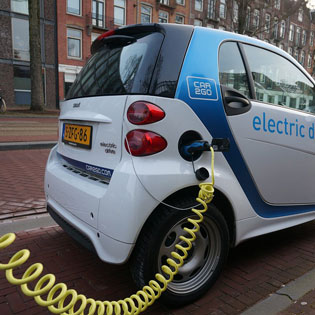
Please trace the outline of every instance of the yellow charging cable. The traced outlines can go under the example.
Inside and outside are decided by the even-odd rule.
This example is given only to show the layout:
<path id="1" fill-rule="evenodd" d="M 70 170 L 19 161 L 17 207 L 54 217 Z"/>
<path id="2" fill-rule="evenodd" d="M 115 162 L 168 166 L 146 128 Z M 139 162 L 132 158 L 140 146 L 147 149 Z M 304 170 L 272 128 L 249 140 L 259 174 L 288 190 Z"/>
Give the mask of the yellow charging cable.
<path id="1" fill-rule="evenodd" d="M 7 264 L 0 263 L 0 270 L 5 270 L 5 274 L 8 281 L 12 284 L 20 286 L 23 293 L 28 296 L 33 297 L 36 302 L 41 306 L 48 307 L 49 311 L 55 314 L 72 315 L 82 315 L 86 309 L 89 315 L 96 314 L 100 315 L 109 314 L 138 314 L 144 311 L 158 299 L 167 288 L 168 283 L 172 281 L 178 270 L 183 264 L 188 255 L 188 251 L 192 248 L 192 243 L 196 238 L 196 234 L 200 229 L 200 224 L 203 220 L 203 215 L 208 209 L 207 203 L 210 203 L 213 198 L 214 192 L 214 151 L 211 146 L 211 183 L 203 183 L 199 185 L 200 189 L 196 201 L 204 206 L 202 210 L 194 209 L 191 210 L 199 217 L 197 219 L 187 218 L 194 228 L 183 228 L 191 237 L 180 236 L 180 240 L 186 243 L 186 247 L 176 243 L 176 249 L 182 253 L 180 254 L 174 251 L 171 254 L 173 258 L 168 258 L 167 263 L 161 267 L 163 274 L 157 273 L 154 280 L 149 281 L 149 284 L 145 286 L 135 294 L 122 300 L 116 301 L 101 301 L 86 297 L 75 290 L 67 288 L 66 284 L 62 283 L 55 284 L 56 279 L 53 274 L 47 274 L 38 280 L 33 290 L 28 287 L 28 283 L 36 280 L 41 274 L 43 270 L 43 265 L 39 263 L 32 264 L 24 273 L 21 279 L 17 278 L 13 275 L 13 269 L 25 263 L 28 259 L 30 255 L 30 251 L 26 249 L 21 250 L 14 254 Z M 4 249 L 15 241 L 15 234 L 9 233 L 0 238 L 0 249 Z M 65 300 L 69 297 L 71 297 L 70 301 L 65 304 Z M 41 296 L 47 295 L 45 301 Z"/>

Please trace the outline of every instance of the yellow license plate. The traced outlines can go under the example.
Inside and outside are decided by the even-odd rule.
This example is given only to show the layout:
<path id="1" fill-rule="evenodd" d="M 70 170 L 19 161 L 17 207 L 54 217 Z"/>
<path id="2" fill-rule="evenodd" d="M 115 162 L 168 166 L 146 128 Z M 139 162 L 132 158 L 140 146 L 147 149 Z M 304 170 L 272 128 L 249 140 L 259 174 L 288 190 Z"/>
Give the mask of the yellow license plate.
<path id="1" fill-rule="evenodd" d="M 69 124 L 65 123 L 63 126 L 62 141 L 67 144 L 74 146 L 90 149 L 92 144 L 92 126 Z"/>

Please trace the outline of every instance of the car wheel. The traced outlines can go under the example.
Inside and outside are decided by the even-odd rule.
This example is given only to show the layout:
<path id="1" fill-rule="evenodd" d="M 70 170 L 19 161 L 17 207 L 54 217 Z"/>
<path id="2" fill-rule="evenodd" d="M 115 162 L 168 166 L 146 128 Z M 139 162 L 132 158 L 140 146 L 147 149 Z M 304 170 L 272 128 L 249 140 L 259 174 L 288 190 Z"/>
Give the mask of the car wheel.
<path id="1" fill-rule="evenodd" d="M 178 306 L 191 303 L 202 295 L 213 285 L 220 273 L 223 267 L 227 257 L 229 248 L 229 234 L 227 225 L 223 216 L 213 204 L 208 204 L 208 210 L 204 216 L 200 230 L 197 234 L 197 239 L 193 242 L 193 246 L 185 260 L 185 264 L 181 268 L 161 297 L 165 303 L 169 305 Z M 166 263 L 167 258 L 171 256 L 171 251 L 179 251 L 174 247 L 177 243 L 185 245 L 179 238 L 180 235 L 189 236 L 182 228 L 192 226 L 187 222 L 187 218 L 197 217 L 189 210 L 176 210 L 170 209 L 165 206 L 160 206 L 146 224 L 140 235 L 131 260 L 131 272 L 134 280 L 138 287 L 142 287 L 147 284 L 151 279 L 155 279 L 155 274 L 161 271 L 161 266 Z M 182 208 L 186 208 L 193 205 L 196 201 L 189 199 L 176 205 Z"/>

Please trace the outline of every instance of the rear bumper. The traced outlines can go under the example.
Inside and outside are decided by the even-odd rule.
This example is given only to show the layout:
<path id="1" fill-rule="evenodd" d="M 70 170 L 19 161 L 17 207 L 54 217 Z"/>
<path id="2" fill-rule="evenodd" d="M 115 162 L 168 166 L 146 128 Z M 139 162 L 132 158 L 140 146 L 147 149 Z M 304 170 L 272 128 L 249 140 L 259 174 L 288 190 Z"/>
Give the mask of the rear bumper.
<path id="1" fill-rule="evenodd" d="M 96 252 L 100 259 L 109 263 L 121 264 L 128 260 L 142 226 L 150 214 L 156 207 L 158 202 L 148 195 L 135 175 L 131 166 L 123 163 L 116 168 L 109 184 L 96 181 L 66 167 L 57 152 L 57 146 L 52 149 L 47 163 L 45 177 L 45 191 L 48 210 L 56 222 L 77 241 L 86 247 Z"/>
<path id="2" fill-rule="evenodd" d="M 55 221 L 59 225 L 72 237 L 82 245 L 88 249 L 96 253 L 100 259 L 109 263 L 120 264 L 124 263 L 128 258 L 134 245 L 121 242 L 113 239 L 102 233 L 71 214 L 71 213 L 62 208 L 58 203 L 50 198 L 47 198 L 47 210 Z"/>

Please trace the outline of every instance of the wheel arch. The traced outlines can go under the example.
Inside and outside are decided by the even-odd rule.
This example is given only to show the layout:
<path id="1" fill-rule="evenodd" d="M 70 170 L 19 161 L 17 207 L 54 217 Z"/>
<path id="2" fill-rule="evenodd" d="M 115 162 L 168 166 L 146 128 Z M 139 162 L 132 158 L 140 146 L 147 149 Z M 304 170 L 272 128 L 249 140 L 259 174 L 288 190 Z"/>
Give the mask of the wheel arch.
<path id="1" fill-rule="evenodd" d="M 235 235 L 236 237 L 235 228 L 235 217 L 233 208 L 229 200 L 224 193 L 222 193 L 219 189 L 215 188 L 214 198 L 213 198 L 212 202 L 218 209 L 224 217 L 228 227 L 230 240 L 230 246 L 233 247 L 235 243 Z M 193 186 L 189 186 L 175 192 L 163 200 L 163 203 L 176 206 L 176 204 L 180 203 L 180 200 L 186 196 L 190 195 L 198 197 L 199 186 L 195 185 Z M 155 214 L 158 209 L 160 205 L 158 205 L 152 212 L 143 225 L 141 230 L 137 238 L 138 238 L 143 230 L 147 224 Z"/>

